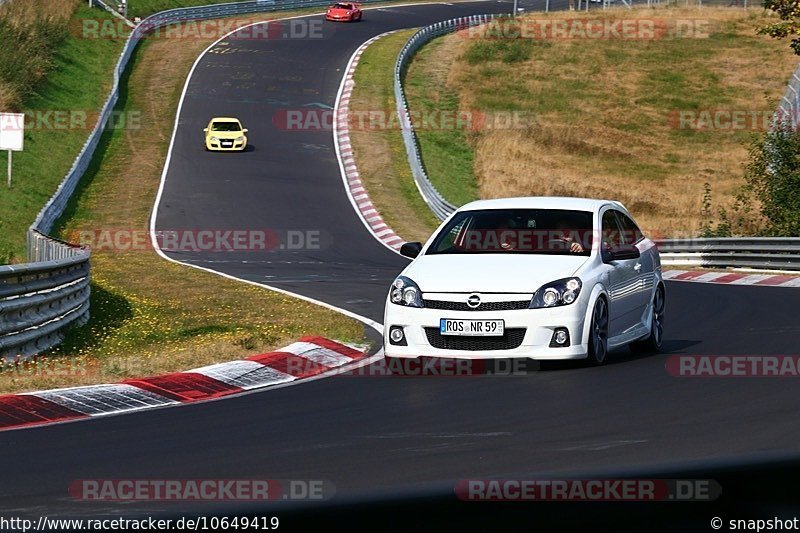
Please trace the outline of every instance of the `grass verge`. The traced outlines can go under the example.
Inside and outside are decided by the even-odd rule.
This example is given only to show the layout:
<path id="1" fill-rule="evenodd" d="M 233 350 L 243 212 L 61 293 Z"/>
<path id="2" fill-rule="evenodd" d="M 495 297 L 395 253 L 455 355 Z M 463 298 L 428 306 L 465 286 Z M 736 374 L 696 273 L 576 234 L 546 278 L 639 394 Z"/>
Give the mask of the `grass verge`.
<path id="1" fill-rule="evenodd" d="M 189 7 L 201 6 L 220 3 L 230 3 L 229 0 L 132 0 L 129 5 L 128 16 L 131 19 L 137 16 L 143 18 L 158 12 L 170 9 Z"/>
<path id="2" fill-rule="evenodd" d="M 459 44 L 459 40 L 436 39 L 424 47 L 416 54 L 408 68 L 404 85 L 424 164 L 430 180 L 441 194 L 454 205 L 461 206 L 480 197 L 474 170 L 474 155 L 471 146 L 477 137 L 477 131 L 471 126 L 473 114 L 461 108 L 458 93 L 448 88 L 447 84 L 452 58 Z"/>
<path id="3" fill-rule="evenodd" d="M 430 178 L 451 202 L 460 203 L 476 198 L 541 195 L 605 197 L 622 201 L 653 236 L 682 236 L 696 234 L 707 216 L 703 211 L 704 183 L 710 183 L 715 209 L 730 206 L 741 184 L 748 141 L 772 113 L 798 60 L 784 43 L 756 35 L 755 28 L 766 20 L 763 11 L 721 8 L 662 8 L 580 13 L 530 14 L 537 21 L 596 18 L 655 20 L 669 28 L 684 23 L 695 29 L 681 38 L 639 39 L 606 39 L 498 38 L 496 33 L 481 36 L 475 31 L 444 36 L 423 47 L 410 65 L 405 84 L 411 111 L 425 119 L 438 110 L 473 118 L 462 127 L 425 127 L 417 129 L 423 157 Z M 414 205 L 404 194 L 384 200 L 380 195 L 373 198 L 381 212 L 414 212 Z M 373 93 L 386 95 L 392 80 L 386 76 L 384 88 L 373 88 Z M 399 38 L 394 49 L 383 52 L 388 59 L 405 44 Z M 398 161 L 387 161 L 388 168 L 406 162 L 401 149 Z M 751 116 L 731 126 L 733 114 Z M 409 188 L 409 183 L 396 183 L 396 189 Z M 397 231 L 408 240 L 412 238 L 398 226 Z"/>
<path id="4" fill-rule="evenodd" d="M 96 251 L 92 257 L 92 317 L 88 325 L 72 330 L 64 343 L 33 365 L 6 366 L 0 374 L 0 392 L 11 392 L 114 381 L 127 378 L 180 370 L 228 360 L 286 345 L 305 334 L 317 334 L 349 342 L 361 342 L 364 338 L 363 324 L 342 315 L 299 300 L 166 261 L 150 251 Z M 140 127 L 118 128 L 107 131 L 68 211 L 60 232 L 65 235 L 82 231 L 104 229 L 147 230 L 149 215 L 160 179 L 180 94 L 193 61 L 211 41 L 197 40 L 175 42 L 165 38 L 148 41 L 137 49 L 117 109 L 124 116 L 138 112 Z M 266 17 L 263 13 L 252 18 L 259 21 Z M 272 16 L 285 17 L 291 13 L 281 12 Z"/>
<path id="5" fill-rule="evenodd" d="M 41 73 L 35 78 L 22 82 L 28 95 L 23 101 L 6 103 L 14 110 L 27 113 L 24 150 L 13 155 L 13 186 L 8 190 L 3 183 L 0 197 L 0 263 L 20 262 L 26 260 L 26 231 L 39 211 L 53 193 L 73 163 L 94 125 L 98 111 L 106 99 L 113 82 L 112 71 L 124 44 L 124 38 L 84 39 L 76 34 L 68 33 L 53 50 L 49 50 L 46 58 L 40 55 Z M 17 63 L 8 59 L 20 53 L 16 48 L 5 48 L 0 51 L 0 62 L 8 71 L 27 68 L 24 62 Z M 104 19 L 112 18 L 111 14 L 81 4 L 72 15 L 72 20 L 88 17 Z M 4 173 L 7 163 L 7 152 L 0 152 L 0 167 Z M 9 7 L 25 2 L 9 2 Z M 1 92 L 5 82 L 0 81 Z"/>
<path id="6" fill-rule="evenodd" d="M 387 224 L 396 232 L 407 240 L 425 241 L 439 223 L 419 194 L 409 168 L 400 130 L 395 127 L 381 127 L 381 124 L 397 124 L 393 85 L 394 65 L 399 51 L 415 30 L 404 30 L 382 38 L 370 45 L 361 56 L 354 78 L 355 85 L 350 102 L 351 116 L 350 135 L 360 176 L 373 201 Z M 357 117 L 363 117 L 367 113 L 386 118 L 379 124 L 372 125 Z"/>

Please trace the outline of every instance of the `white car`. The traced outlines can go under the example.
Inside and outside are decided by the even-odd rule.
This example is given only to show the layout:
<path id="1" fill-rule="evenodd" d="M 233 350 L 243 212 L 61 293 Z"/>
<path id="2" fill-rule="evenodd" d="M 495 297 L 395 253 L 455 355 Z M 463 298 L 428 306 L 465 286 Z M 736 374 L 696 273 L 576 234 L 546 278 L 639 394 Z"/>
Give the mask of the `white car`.
<path id="1" fill-rule="evenodd" d="M 612 201 L 574 198 L 534 197 L 475 201 L 460 208 L 443 223 L 424 246 L 420 243 L 404 243 L 400 253 L 414 259 L 392 283 L 386 301 L 384 321 L 384 349 L 389 363 L 395 358 L 439 357 L 475 359 L 496 358 L 526 358 L 542 360 L 585 359 L 596 366 L 605 363 L 608 350 L 628 344 L 635 351 L 659 351 L 662 345 L 665 303 L 665 293 L 659 254 L 654 242 L 644 236 L 622 204 Z"/>

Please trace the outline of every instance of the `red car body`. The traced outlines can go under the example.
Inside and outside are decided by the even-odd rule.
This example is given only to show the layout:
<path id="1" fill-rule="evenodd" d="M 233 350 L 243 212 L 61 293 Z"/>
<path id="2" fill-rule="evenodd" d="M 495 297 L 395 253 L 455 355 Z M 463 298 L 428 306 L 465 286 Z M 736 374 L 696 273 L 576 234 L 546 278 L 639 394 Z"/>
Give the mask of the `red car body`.
<path id="1" fill-rule="evenodd" d="M 352 2 L 338 2 L 327 9 L 326 14 L 326 20 L 335 21 L 346 21 L 350 22 L 355 21 L 360 21 L 362 17 L 362 13 L 360 4 Z"/>

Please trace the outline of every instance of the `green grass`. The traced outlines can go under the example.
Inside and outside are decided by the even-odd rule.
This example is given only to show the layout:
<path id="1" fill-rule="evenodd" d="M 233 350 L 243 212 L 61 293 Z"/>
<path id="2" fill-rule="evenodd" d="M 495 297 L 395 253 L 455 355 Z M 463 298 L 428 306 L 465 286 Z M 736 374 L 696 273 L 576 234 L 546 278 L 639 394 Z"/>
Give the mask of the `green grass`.
<path id="1" fill-rule="evenodd" d="M 414 58 L 407 71 L 404 85 L 412 117 L 430 117 L 430 127 L 414 125 L 426 171 L 431 181 L 443 197 L 458 207 L 478 198 L 478 189 L 474 171 L 474 155 L 469 143 L 469 128 L 446 124 L 445 120 L 435 118 L 439 116 L 457 117 L 460 110 L 458 94 L 447 90 L 437 73 L 441 68 L 436 60 L 432 60 L 442 43 L 441 39 L 436 40 L 422 48 Z M 485 46 L 477 46 L 479 57 L 500 52 L 499 56 L 504 63 L 512 63 L 527 52 L 517 52 L 526 48 L 514 45 L 497 47 L 498 41 L 487 41 Z"/>
<path id="2" fill-rule="evenodd" d="M 398 129 L 376 129 L 368 132 L 352 131 L 351 135 L 361 176 L 370 195 L 387 224 L 407 240 L 425 240 L 439 223 L 421 197 L 414 183 L 410 170 L 401 133 Z M 398 52 L 416 30 L 405 30 L 378 40 L 367 48 L 361 57 L 354 76 L 355 86 L 350 105 L 352 111 L 379 110 L 387 117 L 395 117 L 396 112 L 393 85 L 394 67 Z M 384 150 L 383 155 L 389 158 L 388 165 L 371 168 L 372 158 L 365 150 Z M 368 141 L 371 147 L 363 146 Z"/>
<path id="3" fill-rule="evenodd" d="M 0 18 L 0 82 L 4 87 L 4 103 L 13 109 L 20 104 L 23 96 L 30 94 L 37 89 L 47 71 L 52 68 L 53 51 L 66 37 L 68 33 L 67 20 L 59 18 L 48 19 L 44 18 L 27 19 L 16 21 L 14 15 L 23 18 L 19 14 L 13 12 L 5 17 Z"/>
<path id="4" fill-rule="evenodd" d="M 155 13 L 169 9 L 199 6 L 222 3 L 229 3 L 233 0 L 130 0 L 128 10 L 128 18 L 132 18 L 138 16 L 143 18 Z"/>
<path id="5" fill-rule="evenodd" d="M 152 14 L 165 10 L 170 9 L 208 5 L 215 4 L 230 3 L 237 0 L 129 0 L 128 17 L 131 18 L 138 16 L 143 18 Z M 323 9 L 321 6 L 316 8 L 310 8 L 313 12 L 317 12 Z M 428 0 L 409 0 L 413 2 L 420 1 L 430 1 Z"/>
<path id="6" fill-rule="evenodd" d="M 93 123 L 87 124 L 87 128 L 57 129 L 42 121 L 31 121 L 33 127 L 26 130 L 24 151 L 13 154 L 13 184 L 10 190 L 3 185 L 0 195 L 0 262 L 20 262 L 26 259 L 26 233 L 28 227 L 62 180 L 88 137 Z M 22 105 L 23 110 L 42 117 L 49 111 L 67 112 L 79 118 L 83 112 L 89 119 L 99 111 L 106 99 L 113 81 L 112 72 L 124 43 L 124 39 L 85 39 L 71 33 L 57 47 L 52 59 L 52 66 L 45 81 Z M 88 17 L 113 18 L 110 14 L 81 5 L 72 19 Z M 0 168 L 6 169 L 8 157 L 4 151 L 0 156 Z"/>

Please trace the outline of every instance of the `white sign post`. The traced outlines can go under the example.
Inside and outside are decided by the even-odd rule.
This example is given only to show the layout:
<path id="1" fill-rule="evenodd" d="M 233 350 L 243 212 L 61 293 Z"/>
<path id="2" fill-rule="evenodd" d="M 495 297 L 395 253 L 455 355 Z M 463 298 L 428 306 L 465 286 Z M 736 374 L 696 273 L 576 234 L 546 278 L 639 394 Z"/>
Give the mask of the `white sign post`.
<path id="1" fill-rule="evenodd" d="M 12 155 L 14 151 L 23 151 L 25 114 L 0 113 L 0 150 L 8 150 L 7 186 L 11 188 L 12 178 Z"/>

